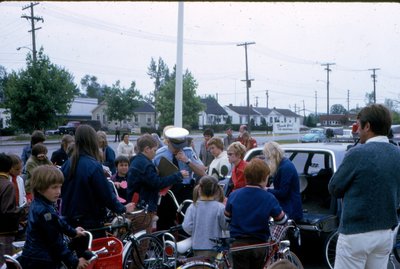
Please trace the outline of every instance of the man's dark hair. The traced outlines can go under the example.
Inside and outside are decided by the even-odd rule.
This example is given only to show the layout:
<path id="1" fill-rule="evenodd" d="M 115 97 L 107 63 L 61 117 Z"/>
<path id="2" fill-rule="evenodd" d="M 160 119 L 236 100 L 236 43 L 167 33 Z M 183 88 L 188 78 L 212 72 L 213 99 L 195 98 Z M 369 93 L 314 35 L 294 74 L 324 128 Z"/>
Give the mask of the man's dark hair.
<path id="1" fill-rule="evenodd" d="M 43 132 L 39 130 L 36 130 L 32 133 L 31 138 L 31 146 L 32 146 L 38 143 L 43 143 L 46 139 L 46 138 Z"/>
<path id="2" fill-rule="evenodd" d="M 209 136 L 213 137 L 214 135 L 214 131 L 212 129 L 208 128 L 204 130 L 203 135 L 204 136 L 208 135 Z"/>
<path id="3" fill-rule="evenodd" d="M 387 136 L 391 127 L 392 121 L 390 112 L 384 105 L 380 104 L 372 104 L 361 109 L 356 118 L 360 121 L 361 128 L 364 128 L 367 122 L 369 122 L 371 131 L 376 135 L 380 135 Z"/>
<path id="4" fill-rule="evenodd" d="M 4 153 L 0 153 L 0 172 L 5 173 L 9 173 L 12 167 L 12 161 L 11 157 Z"/>

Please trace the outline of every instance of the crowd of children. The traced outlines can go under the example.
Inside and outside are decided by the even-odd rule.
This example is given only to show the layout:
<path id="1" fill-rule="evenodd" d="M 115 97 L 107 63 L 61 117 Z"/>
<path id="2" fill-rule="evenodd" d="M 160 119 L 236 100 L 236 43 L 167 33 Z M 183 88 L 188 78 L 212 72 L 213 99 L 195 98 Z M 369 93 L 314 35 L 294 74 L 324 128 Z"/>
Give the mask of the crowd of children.
<path id="1" fill-rule="evenodd" d="M 96 133 L 91 126 L 83 125 L 77 128 L 74 141 L 70 137 L 66 137 L 60 150 L 68 156 L 62 156 L 63 167 L 60 162 L 53 163 L 47 159 L 47 147 L 40 141 L 32 145 L 25 167 L 26 175 L 25 180 L 20 176 L 24 166 L 23 162 L 17 155 L 0 153 L 0 266 L 4 254 L 12 254 L 12 244 L 22 225 L 26 228 L 26 241 L 20 262 L 25 268 L 57 268 L 62 261 L 72 268 L 85 268 L 89 263 L 67 248 L 63 240 L 64 235 L 75 237 L 83 235 L 83 230 L 97 227 L 102 224 L 105 207 L 119 213 L 133 210 L 146 203 L 148 214 L 143 228 L 151 232 L 159 203 L 161 190 L 180 182 L 189 176 L 188 170 L 178 170 L 170 175 L 161 177 L 153 161 L 160 142 L 148 133 L 139 137 L 136 144 L 137 153 L 121 154 L 112 160 L 106 157 L 110 155 L 104 132 Z M 241 186 L 235 181 L 235 189 L 227 199 L 224 195 L 224 191 L 216 178 L 210 175 L 201 176 L 193 190 L 193 204 L 188 207 L 183 223 L 183 230 L 192 236 L 192 245 L 195 255 L 208 256 L 212 257 L 216 254 L 214 250 L 215 244 L 208 239 L 229 236 L 236 238 L 234 244 L 267 242 L 268 236 L 268 219 L 272 217 L 283 224 L 286 220 L 286 216 L 275 197 L 265 189 L 270 171 L 266 162 L 254 158 L 241 172 L 247 181 L 242 180 Z M 235 268 L 260 268 L 265 251 L 253 251 L 232 255 Z M 116 169 L 110 178 L 117 192 L 117 196 L 112 190 L 100 162 L 110 165 Z M 62 207 L 57 209 L 57 201 L 62 198 Z M 29 215 L 24 211 L 25 205 L 29 205 Z M 221 151 L 225 150 L 221 139 Z M 227 152 L 233 151 L 231 146 Z M 189 159 L 186 164 L 191 165 Z M 59 212 L 63 215 L 61 219 Z"/>

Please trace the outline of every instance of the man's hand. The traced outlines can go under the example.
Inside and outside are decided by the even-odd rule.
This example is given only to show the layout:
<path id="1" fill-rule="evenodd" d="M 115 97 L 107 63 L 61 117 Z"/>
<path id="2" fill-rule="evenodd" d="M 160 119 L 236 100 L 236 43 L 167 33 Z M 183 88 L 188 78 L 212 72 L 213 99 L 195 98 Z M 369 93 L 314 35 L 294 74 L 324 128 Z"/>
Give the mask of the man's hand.
<path id="1" fill-rule="evenodd" d="M 78 227 L 75 229 L 77 233 L 76 237 L 85 236 L 86 236 L 86 233 L 83 232 L 85 231 L 82 227 Z"/>
<path id="2" fill-rule="evenodd" d="M 189 159 L 187 157 L 182 150 L 180 151 L 176 154 L 176 159 L 181 161 L 185 163 L 188 162 Z"/>
<path id="3" fill-rule="evenodd" d="M 189 172 L 185 170 L 181 170 L 180 172 L 183 178 L 185 178 L 189 177 Z"/>
<path id="4" fill-rule="evenodd" d="M 135 210 L 136 206 L 136 204 L 132 202 L 130 203 L 129 203 L 125 205 L 126 209 L 126 212 L 133 212 Z"/>
<path id="5" fill-rule="evenodd" d="M 88 262 L 87 260 L 83 258 L 79 258 L 79 262 L 77 268 L 78 269 L 82 269 L 86 268 L 89 264 L 89 260 Z"/>

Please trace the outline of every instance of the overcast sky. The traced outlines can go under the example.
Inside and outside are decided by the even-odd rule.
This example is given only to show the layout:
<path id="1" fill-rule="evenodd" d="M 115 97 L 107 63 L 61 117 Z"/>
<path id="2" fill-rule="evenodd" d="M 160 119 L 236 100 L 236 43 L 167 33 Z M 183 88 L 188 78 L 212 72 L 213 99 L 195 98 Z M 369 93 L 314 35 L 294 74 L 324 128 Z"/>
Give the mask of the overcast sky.
<path id="1" fill-rule="evenodd" d="M 268 90 L 268 107 L 297 109 L 305 107 L 305 114 L 314 113 L 316 99 L 318 112 L 326 113 L 327 96 L 325 63 L 332 63 L 330 75 L 330 105 L 337 104 L 352 108 L 365 105 L 365 93 L 373 91 L 372 68 L 377 68 L 377 102 L 383 103 L 386 98 L 400 100 L 400 7 L 398 3 L 283 3 L 197 2 L 184 4 L 184 44 L 183 67 L 191 72 L 198 83 L 197 95 L 217 95 L 220 105 L 246 105 L 245 68 L 245 49 L 238 43 L 251 42 L 257 43 L 248 47 L 249 78 L 254 80 L 250 89 L 250 104 L 266 107 Z M 42 46 L 52 62 L 67 69 L 75 78 L 75 82 L 80 86 L 80 79 L 86 74 L 97 76 L 99 82 L 110 86 L 118 80 L 127 88 L 133 80 L 143 96 L 154 90 L 153 81 L 146 75 L 151 58 L 157 59 L 161 57 L 171 70 L 176 61 L 176 46 L 178 2 L 41 2 L 34 8 L 35 16 L 43 17 L 44 23 L 38 22 L 35 27 L 41 27 L 36 36 L 37 50 Z M 24 68 L 27 49 L 15 50 L 19 46 L 32 47 L 29 21 L 20 17 L 25 14 L 30 16 L 30 9 L 22 10 L 30 2 L 0 2 L 0 62 L 9 72 Z"/>

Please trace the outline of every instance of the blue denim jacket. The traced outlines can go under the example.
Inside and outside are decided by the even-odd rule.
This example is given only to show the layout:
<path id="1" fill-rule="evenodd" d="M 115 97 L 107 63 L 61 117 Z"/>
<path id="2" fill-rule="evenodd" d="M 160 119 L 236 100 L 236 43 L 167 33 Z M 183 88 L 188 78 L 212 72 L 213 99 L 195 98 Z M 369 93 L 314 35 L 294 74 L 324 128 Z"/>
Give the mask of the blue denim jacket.
<path id="1" fill-rule="evenodd" d="M 169 176 L 163 177 L 161 178 L 158 174 L 156 167 L 151 160 L 141 153 L 140 153 L 134 157 L 130 165 L 128 176 L 128 201 L 131 201 L 132 197 L 135 192 L 139 193 L 140 202 L 144 201 L 148 206 L 148 210 L 151 212 L 156 212 L 159 198 L 159 193 L 161 189 L 182 181 L 182 176 L 180 172 L 177 172 Z"/>
<path id="2" fill-rule="evenodd" d="M 76 230 L 70 226 L 60 218 L 53 204 L 41 195 L 39 193 L 35 193 L 35 197 L 30 206 L 26 236 L 26 241 L 24 246 L 22 255 L 25 259 L 51 263 L 59 263 L 63 262 L 70 268 L 76 268 L 79 262 L 77 257 L 67 246 L 64 240 L 64 234 L 70 237 L 76 237 Z"/>

